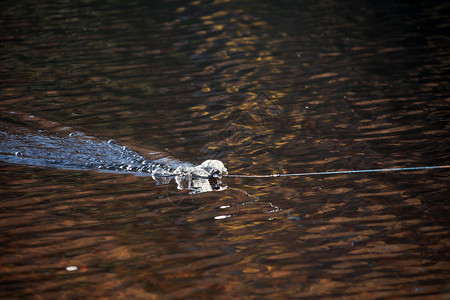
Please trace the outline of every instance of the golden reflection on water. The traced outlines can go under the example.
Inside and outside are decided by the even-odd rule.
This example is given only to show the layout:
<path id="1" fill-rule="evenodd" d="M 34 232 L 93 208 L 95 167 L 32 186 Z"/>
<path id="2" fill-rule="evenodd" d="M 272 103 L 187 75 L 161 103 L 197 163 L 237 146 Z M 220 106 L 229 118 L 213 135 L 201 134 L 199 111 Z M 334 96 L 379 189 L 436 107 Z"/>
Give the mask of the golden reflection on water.
<path id="1" fill-rule="evenodd" d="M 419 4 L 324 2 L 287 6 L 248 1 L 249 8 L 235 1 L 214 1 L 210 4 L 201 1 L 156 7 L 139 2 L 136 6 L 114 3 L 77 5 L 9 3 L 2 12 L 4 35 L 1 113 L 14 110 L 43 116 L 56 121 L 39 125 L 43 129 L 76 126 L 109 138 L 120 138 L 141 149 L 166 148 L 188 161 L 222 158 L 232 172 L 263 174 L 434 164 L 448 161 L 448 56 L 442 41 L 448 20 L 445 3 L 418 8 Z M 352 176 L 343 175 L 265 180 L 223 178 L 228 190 L 191 196 L 172 185 L 158 186 L 151 179 L 127 175 L 43 169 L 1 164 L 0 245 L 0 297 L 84 298 L 281 298 L 370 299 L 396 297 L 446 298 L 448 282 L 448 176 L 445 171 Z M 18 123 L 34 124 L 23 117 Z"/>

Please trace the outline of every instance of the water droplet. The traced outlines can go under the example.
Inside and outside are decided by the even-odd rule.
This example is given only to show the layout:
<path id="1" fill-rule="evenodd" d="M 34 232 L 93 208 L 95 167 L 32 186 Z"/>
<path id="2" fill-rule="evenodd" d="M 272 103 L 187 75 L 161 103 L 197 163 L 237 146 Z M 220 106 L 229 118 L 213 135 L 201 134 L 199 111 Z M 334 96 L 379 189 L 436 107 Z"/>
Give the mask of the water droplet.
<path id="1" fill-rule="evenodd" d="M 78 267 L 76 266 L 69 266 L 65 268 L 67 269 L 66 270 L 70 272 L 78 270 Z"/>

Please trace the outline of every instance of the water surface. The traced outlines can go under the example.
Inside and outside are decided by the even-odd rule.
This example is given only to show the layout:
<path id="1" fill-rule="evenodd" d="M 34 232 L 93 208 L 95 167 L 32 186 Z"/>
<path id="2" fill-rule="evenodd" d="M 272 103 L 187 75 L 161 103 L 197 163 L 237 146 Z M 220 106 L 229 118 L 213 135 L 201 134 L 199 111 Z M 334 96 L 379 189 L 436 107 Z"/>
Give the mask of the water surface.
<path id="1" fill-rule="evenodd" d="M 171 159 L 197 164 L 206 159 L 222 159 L 230 173 L 265 174 L 438 165 L 449 165 L 449 37 L 449 4 L 435 2 L 412 4 L 408 1 L 213 1 L 162 1 L 157 4 L 145 1 L 85 1 L 81 3 L 41 1 L 4 2 L 0 6 L 1 24 L 0 131 L 11 136 L 19 127 L 36 134 L 68 136 L 72 129 L 105 142 L 111 139 L 142 154 L 158 152 Z M 225 190 L 196 194 L 177 189 L 175 182 L 161 185 L 148 176 L 44 167 L 1 161 L 0 166 L 1 199 L 0 204 L 0 296 L 4 298 L 93 298 L 136 299 L 169 298 L 330 299 L 393 298 L 444 299 L 450 297 L 448 170 L 262 179 L 223 179 Z"/>

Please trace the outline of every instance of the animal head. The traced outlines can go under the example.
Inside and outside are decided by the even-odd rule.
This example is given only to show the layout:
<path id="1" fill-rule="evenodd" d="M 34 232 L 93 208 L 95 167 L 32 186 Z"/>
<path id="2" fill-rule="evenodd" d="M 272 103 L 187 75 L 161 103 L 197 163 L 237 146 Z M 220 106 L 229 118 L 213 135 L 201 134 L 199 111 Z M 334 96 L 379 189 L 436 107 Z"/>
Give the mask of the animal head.
<path id="1" fill-rule="evenodd" d="M 208 172 L 212 177 L 217 177 L 222 175 L 223 173 L 228 174 L 228 172 L 226 168 L 222 162 L 218 160 L 206 160 L 200 165 L 198 166 Z"/>

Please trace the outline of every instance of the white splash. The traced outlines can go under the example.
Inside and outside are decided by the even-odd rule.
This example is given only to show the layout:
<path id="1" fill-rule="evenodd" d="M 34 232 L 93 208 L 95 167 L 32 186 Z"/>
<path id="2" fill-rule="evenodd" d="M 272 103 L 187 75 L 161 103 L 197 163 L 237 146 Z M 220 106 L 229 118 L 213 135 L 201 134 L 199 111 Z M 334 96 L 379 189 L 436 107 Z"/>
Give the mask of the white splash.
<path id="1" fill-rule="evenodd" d="M 182 165 L 177 168 L 174 173 L 177 176 L 185 176 L 203 178 L 220 177 L 223 173 L 228 174 L 228 172 L 226 168 L 222 162 L 218 160 L 206 160 L 201 164 L 197 166 L 193 167 Z"/>
<path id="2" fill-rule="evenodd" d="M 69 266 L 65 268 L 67 269 L 66 270 L 70 272 L 78 270 L 78 267 L 76 266 Z"/>
<path id="3" fill-rule="evenodd" d="M 232 216 L 230 215 L 222 215 L 214 217 L 214 219 L 218 220 L 228 218 Z"/>

